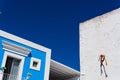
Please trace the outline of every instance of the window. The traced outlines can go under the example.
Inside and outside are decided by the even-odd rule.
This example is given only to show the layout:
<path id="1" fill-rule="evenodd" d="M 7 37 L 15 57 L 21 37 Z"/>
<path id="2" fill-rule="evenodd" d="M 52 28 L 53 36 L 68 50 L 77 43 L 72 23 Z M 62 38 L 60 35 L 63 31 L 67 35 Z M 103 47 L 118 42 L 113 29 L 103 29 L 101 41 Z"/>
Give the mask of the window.
<path id="1" fill-rule="evenodd" d="M 39 62 L 33 61 L 33 67 L 37 67 L 38 63 Z"/>
<path id="2" fill-rule="evenodd" d="M 40 71 L 41 61 L 40 59 L 34 58 L 32 57 L 31 59 L 30 68 L 36 70 Z"/>

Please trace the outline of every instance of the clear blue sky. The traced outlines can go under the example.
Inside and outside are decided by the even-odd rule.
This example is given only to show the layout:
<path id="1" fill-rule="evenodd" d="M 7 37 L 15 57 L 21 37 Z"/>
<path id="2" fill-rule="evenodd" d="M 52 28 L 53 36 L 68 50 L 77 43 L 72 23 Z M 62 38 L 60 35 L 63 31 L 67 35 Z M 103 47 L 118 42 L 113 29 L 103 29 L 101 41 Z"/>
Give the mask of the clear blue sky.
<path id="1" fill-rule="evenodd" d="M 34 42 L 52 49 L 52 59 L 53 59 L 64 64 L 73 68 L 77 70 L 79 70 L 79 23 L 87 20 L 99 15 L 103 14 L 119 7 L 120 5 L 120 0 L 0 0 L 0 12 L 1 10 L 2 14 L 0 14 L 0 29 L 21 37 Z"/>

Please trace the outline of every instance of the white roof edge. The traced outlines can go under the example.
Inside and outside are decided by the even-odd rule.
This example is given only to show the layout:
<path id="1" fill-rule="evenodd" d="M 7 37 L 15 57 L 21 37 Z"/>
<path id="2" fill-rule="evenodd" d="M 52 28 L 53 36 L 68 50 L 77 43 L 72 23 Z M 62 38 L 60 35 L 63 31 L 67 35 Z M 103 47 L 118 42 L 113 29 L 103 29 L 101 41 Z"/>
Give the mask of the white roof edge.
<path id="1" fill-rule="evenodd" d="M 51 51 L 52 50 L 41 45 L 35 43 L 27 40 L 14 35 L 1 30 L 0 31 L 0 36 L 6 38 L 17 42 L 23 44 L 34 48 L 45 52 L 50 53 Z"/>
<path id="2" fill-rule="evenodd" d="M 74 69 L 63 64 L 51 59 L 52 62 L 61 66 L 65 69 L 67 69 L 71 70 L 76 73 L 79 74 L 80 74 L 80 72 Z"/>
<path id="3" fill-rule="evenodd" d="M 109 15 L 107 14 L 112 14 L 118 12 L 120 13 L 120 8 L 118 8 L 113 10 L 112 10 L 102 14 L 98 16 L 96 16 L 92 18 L 87 20 L 80 23 L 79 22 L 80 27 L 83 23 L 89 22 L 88 21 L 96 19 L 102 16 Z"/>

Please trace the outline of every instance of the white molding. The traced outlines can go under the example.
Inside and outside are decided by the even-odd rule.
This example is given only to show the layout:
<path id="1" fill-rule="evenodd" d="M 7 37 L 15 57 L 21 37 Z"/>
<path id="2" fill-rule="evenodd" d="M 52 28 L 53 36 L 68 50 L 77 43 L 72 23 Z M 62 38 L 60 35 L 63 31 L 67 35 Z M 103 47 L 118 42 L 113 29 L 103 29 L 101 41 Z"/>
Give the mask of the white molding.
<path id="1" fill-rule="evenodd" d="M 45 47 L 37 44 L 29 41 L 25 39 L 21 38 L 11 34 L 4 31 L 0 30 L 0 36 L 14 41 L 28 46 L 42 51 L 45 52 L 46 52 L 46 60 L 45 69 L 45 73 L 44 80 L 49 80 L 49 76 L 50 66 L 51 52 L 51 49 Z"/>
<path id="2" fill-rule="evenodd" d="M 48 50 L 47 53 L 48 54 L 50 55 L 46 55 L 46 61 L 47 61 L 45 65 L 45 73 L 44 80 L 49 80 L 50 70 L 50 66 L 51 54 L 51 50 Z"/>
<path id="3" fill-rule="evenodd" d="M 6 61 L 8 56 L 18 59 L 22 60 L 21 61 L 19 66 L 20 66 L 19 71 L 18 74 L 19 72 L 18 79 L 19 80 L 23 79 L 22 78 L 22 75 L 24 63 L 25 58 L 22 56 L 20 56 L 16 54 L 9 52 L 5 51 L 2 63 L 2 67 L 5 67 Z"/>
<path id="4" fill-rule="evenodd" d="M 19 46 L 15 44 L 8 42 L 3 40 L 2 43 L 3 49 L 17 53 L 21 54 L 22 56 L 22 54 L 28 56 L 31 51 L 30 49 L 25 48 L 21 46 Z"/>
<path id="5" fill-rule="evenodd" d="M 34 69 L 35 70 L 40 71 L 41 65 L 41 59 L 36 58 L 32 57 L 31 56 L 30 68 L 30 69 Z M 38 62 L 37 67 L 34 67 L 33 64 L 34 60 L 36 62 Z"/>
<path id="6" fill-rule="evenodd" d="M 31 47 L 45 52 L 49 52 L 50 49 L 43 46 L 37 44 L 33 42 L 27 40 L 19 37 L 11 34 L 4 31 L 0 30 L 0 36 L 6 38 L 17 42 Z"/>
<path id="7" fill-rule="evenodd" d="M 65 65 L 54 60 L 51 60 L 51 64 L 53 64 L 53 66 L 58 66 L 58 68 L 60 68 L 66 71 L 68 71 L 72 73 L 80 74 L 80 72 L 72 68 Z"/>
<path id="8" fill-rule="evenodd" d="M 3 49 L 3 50 L 13 53 L 14 53 L 24 56 L 29 56 L 18 52 L 17 52 L 4 48 Z"/>

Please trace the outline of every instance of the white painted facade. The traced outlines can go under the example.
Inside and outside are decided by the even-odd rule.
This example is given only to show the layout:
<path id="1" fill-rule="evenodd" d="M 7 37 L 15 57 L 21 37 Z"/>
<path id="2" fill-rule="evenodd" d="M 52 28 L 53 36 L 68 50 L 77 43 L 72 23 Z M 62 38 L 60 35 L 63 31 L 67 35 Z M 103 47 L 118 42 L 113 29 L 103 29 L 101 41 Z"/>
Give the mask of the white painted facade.
<path id="1" fill-rule="evenodd" d="M 82 23 L 80 23 L 80 56 L 81 70 L 81 74 L 85 74 L 85 75 L 80 77 L 80 80 L 115 80 L 119 79 L 120 67 L 120 62 L 119 64 L 120 58 L 120 8 L 115 10 L 98 17 L 92 19 Z M 106 59 L 109 65 L 105 66 L 108 77 L 105 77 L 104 72 L 101 76 L 100 69 L 100 61 L 98 61 L 99 55 L 102 53 L 106 55 Z"/>

